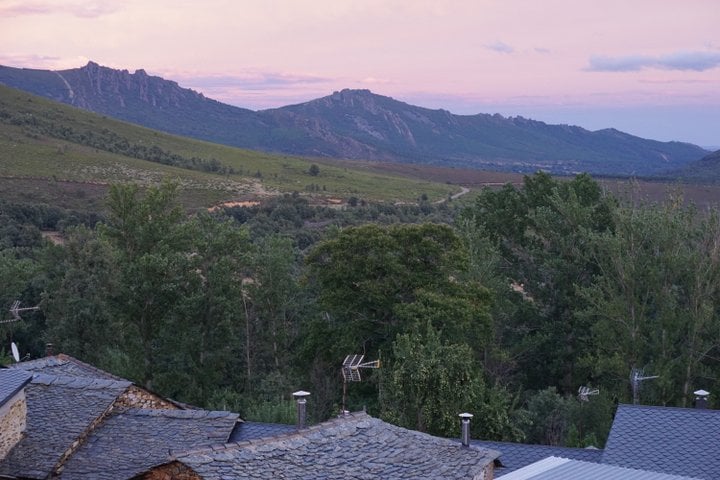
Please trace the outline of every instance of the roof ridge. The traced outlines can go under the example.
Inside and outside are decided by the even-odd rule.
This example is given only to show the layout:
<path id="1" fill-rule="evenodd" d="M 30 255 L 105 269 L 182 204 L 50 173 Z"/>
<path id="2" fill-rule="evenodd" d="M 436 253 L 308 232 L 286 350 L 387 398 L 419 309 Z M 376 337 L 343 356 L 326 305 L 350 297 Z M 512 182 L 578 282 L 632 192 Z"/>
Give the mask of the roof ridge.
<path id="1" fill-rule="evenodd" d="M 222 410 L 212 410 L 196 409 L 192 410 L 140 408 L 128 408 L 118 411 L 118 414 L 128 414 L 136 416 L 166 417 L 173 418 L 197 419 L 204 418 L 221 418 L 232 417 L 239 418 L 239 414 L 233 412 Z"/>
<path id="2" fill-rule="evenodd" d="M 79 365 L 90 370 L 101 374 L 105 376 L 109 376 L 114 378 L 118 380 L 127 380 L 125 379 L 105 370 L 99 368 L 95 366 L 80 360 L 72 356 L 68 355 L 64 353 L 58 353 L 55 357 L 77 365 Z"/>
<path id="3" fill-rule="evenodd" d="M 112 373 L 101 369 L 89 364 L 69 355 L 62 353 L 55 355 L 51 355 L 21 362 L 7 366 L 10 368 L 28 371 L 33 371 L 38 368 L 49 368 L 60 367 L 68 364 L 72 364 L 86 370 L 88 373 L 97 375 L 97 378 L 112 379 L 119 381 L 128 380 Z M 95 378 L 88 374 L 87 378 Z"/>
<path id="4" fill-rule="evenodd" d="M 242 448 L 252 445 L 259 446 L 273 442 L 283 440 L 289 440 L 302 437 L 321 429 L 331 427 L 335 425 L 349 424 L 353 422 L 359 422 L 368 420 L 381 421 L 361 411 L 350 413 L 340 417 L 332 418 L 318 424 L 307 427 L 301 430 L 296 430 L 292 432 L 282 433 L 275 436 L 235 442 L 228 442 L 221 445 L 218 445 L 185 451 L 173 456 L 171 460 L 176 460 L 183 457 L 215 451 Z"/>
<path id="5" fill-rule="evenodd" d="M 68 388 L 87 388 L 94 389 L 117 388 L 126 388 L 133 384 L 127 380 L 115 380 L 92 377 L 79 377 L 64 375 L 55 375 L 43 373 L 32 373 L 33 377 L 31 383 L 36 384 L 60 386 Z"/>
<path id="6" fill-rule="evenodd" d="M 702 414 L 699 412 L 708 412 L 712 414 L 720 414 L 720 410 L 713 409 L 709 408 L 698 408 L 686 407 L 668 406 L 652 405 L 618 404 L 618 410 L 620 407 L 627 408 L 637 409 L 660 410 L 667 410 L 676 412 L 680 412 L 695 413 Z"/>
<path id="7" fill-rule="evenodd" d="M 575 447 L 559 446 L 540 444 L 534 444 L 517 442 L 505 441 L 484 440 L 480 439 L 471 439 L 471 443 L 489 443 L 509 445 L 551 449 L 567 450 L 596 451 L 602 451 L 602 449 L 595 447 Z"/>

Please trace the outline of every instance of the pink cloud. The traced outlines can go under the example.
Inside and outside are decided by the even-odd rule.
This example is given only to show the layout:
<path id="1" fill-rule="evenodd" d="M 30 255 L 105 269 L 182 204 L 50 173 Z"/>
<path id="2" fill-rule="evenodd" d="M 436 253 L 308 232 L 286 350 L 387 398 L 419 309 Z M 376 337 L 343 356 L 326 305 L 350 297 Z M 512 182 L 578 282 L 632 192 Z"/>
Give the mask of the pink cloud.
<path id="1" fill-rule="evenodd" d="M 720 66 L 720 51 L 688 51 L 686 52 L 676 52 L 659 56 L 637 55 L 618 56 L 614 57 L 606 56 L 590 56 L 588 71 L 613 72 L 633 72 L 645 69 L 676 70 L 683 71 L 703 71 L 715 68 Z"/>
<path id="2" fill-rule="evenodd" d="M 120 3 L 109 1 L 111 2 L 89 1 L 81 1 L 61 3 L 47 1 L 13 2 L 4 5 L 0 5 L 0 16 L 15 17 L 33 15 L 43 15 L 64 14 L 82 18 L 95 18 L 115 12 L 120 8 Z"/>

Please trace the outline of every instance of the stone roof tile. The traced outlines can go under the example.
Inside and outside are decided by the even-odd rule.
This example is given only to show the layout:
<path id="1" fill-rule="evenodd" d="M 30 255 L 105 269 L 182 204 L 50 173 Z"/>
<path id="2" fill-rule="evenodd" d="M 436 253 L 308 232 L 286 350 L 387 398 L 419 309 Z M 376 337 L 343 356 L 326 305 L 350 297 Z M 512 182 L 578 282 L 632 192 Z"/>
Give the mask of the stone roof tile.
<path id="1" fill-rule="evenodd" d="M 239 415 L 225 411 L 129 409 L 114 413 L 89 435 L 86 441 L 65 464 L 62 473 L 62 480 L 124 480 L 166 461 L 174 453 L 196 448 L 226 443 Z"/>
<path id="2" fill-rule="evenodd" d="M 25 389 L 27 402 L 27 427 L 23 438 L 0 463 L 0 474 L 13 475 L 18 477 L 43 478 L 48 476 L 74 442 L 86 432 L 90 425 L 107 411 L 116 399 L 131 383 L 126 381 L 104 380 L 99 383 L 96 379 L 79 379 L 75 377 L 56 377 L 37 373 Z"/>
<path id="3" fill-rule="evenodd" d="M 639 405 L 619 405 L 602 458 L 602 463 L 706 479 L 716 479 L 720 470 L 720 411 L 700 409 L 660 407 Z"/>
<path id="4" fill-rule="evenodd" d="M 99 378 L 122 381 L 123 379 L 103 370 L 97 368 L 68 355 L 63 354 L 59 354 L 54 356 L 48 356 L 33 360 L 17 363 L 10 366 L 10 368 L 24 370 L 36 373 L 41 373 L 58 376 Z"/>
<path id="5" fill-rule="evenodd" d="M 293 433 L 262 439 L 230 444 L 221 450 L 209 449 L 191 451 L 177 457 L 178 461 L 191 468 L 205 479 L 241 478 L 330 479 L 361 479 L 368 480 L 392 478 L 397 479 L 436 478 L 451 479 L 471 479 L 480 474 L 500 454 L 491 450 L 474 447 L 465 448 L 452 440 L 444 439 L 391 425 L 362 413 L 356 413 Z"/>
<path id="6" fill-rule="evenodd" d="M 237 442 L 253 440 L 281 435 L 294 432 L 296 431 L 296 427 L 292 425 L 269 423 L 242 421 L 237 424 L 230 437 L 229 442 Z"/>
<path id="7" fill-rule="evenodd" d="M 0 369 L 0 407 L 2 406 L 19 392 L 25 385 L 31 381 L 32 376 L 25 372 L 8 369 Z"/>

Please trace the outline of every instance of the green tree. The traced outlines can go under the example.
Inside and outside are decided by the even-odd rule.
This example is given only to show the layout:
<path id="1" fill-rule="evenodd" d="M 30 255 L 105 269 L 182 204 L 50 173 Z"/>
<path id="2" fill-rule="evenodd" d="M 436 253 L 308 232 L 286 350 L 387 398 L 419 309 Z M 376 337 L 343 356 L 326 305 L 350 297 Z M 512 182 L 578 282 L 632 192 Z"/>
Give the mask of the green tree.
<path id="1" fill-rule="evenodd" d="M 108 244 L 100 240 L 93 230 L 81 226 L 67 230 L 63 247 L 48 247 L 59 252 L 47 259 L 54 265 L 44 265 L 49 271 L 55 269 L 59 272 L 57 283 L 49 286 L 43 297 L 43 308 L 48 319 L 45 337 L 49 343 L 53 343 L 58 351 L 70 354 L 100 367 L 108 367 L 106 360 L 110 350 L 119 348 L 116 343 L 119 333 L 118 326 L 110 309 L 110 300 L 117 286 L 113 273 L 115 268 L 112 252 Z"/>
<path id="2" fill-rule="evenodd" d="M 382 417 L 391 423 L 440 436 L 455 437 L 459 430 L 458 413 L 471 412 L 483 421 L 473 423 L 473 433 L 476 438 L 518 440 L 521 434 L 515 426 L 509 414 L 510 406 L 504 391 L 487 387 L 482 375 L 482 367 L 475 359 L 471 348 L 461 341 L 444 341 L 429 321 L 425 326 L 420 326 L 409 333 L 399 334 L 394 342 L 392 359 L 382 370 L 380 404 Z"/>
<path id="3" fill-rule="evenodd" d="M 168 183 L 159 187 L 150 187 L 141 198 L 137 185 L 111 185 L 108 201 L 109 213 L 107 221 L 101 232 L 113 248 L 116 256 L 118 289 L 113 299 L 113 310 L 117 319 L 123 326 L 123 340 L 128 356 L 128 375 L 139 380 L 146 388 L 153 390 L 156 372 L 163 368 L 159 354 L 159 342 L 165 332 L 170 328 L 177 312 L 176 308 L 188 292 L 188 276 L 193 275 L 189 250 L 190 240 L 182 212 L 175 202 L 176 188 Z"/>
<path id="4" fill-rule="evenodd" d="M 259 242 L 257 255 L 254 260 L 254 270 L 253 281 L 246 287 L 252 306 L 253 321 L 258 347 L 262 344 L 263 352 L 256 355 L 264 367 L 264 372 L 289 373 L 291 365 L 291 351 L 295 347 L 299 329 L 299 317 L 303 310 L 305 296 L 298 282 L 299 273 L 297 269 L 296 254 L 291 239 L 273 235 Z"/>
<path id="5" fill-rule="evenodd" d="M 381 400 L 382 416 L 392 423 L 421 431 L 444 436 L 456 436 L 458 428 L 458 414 L 472 409 L 482 401 L 485 386 L 474 362 L 471 349 L 466 344 L 452 344 L 442 342 L 437 331 L 428 323 L 425 329 L 414 333 L 399 334 L 393 345 L 393 360 L 384 368 Z"/>
<path id="6" fill-rule="evenodd" d="M 677 201 L 660 206 L 626 206 L 616 212 L 614 232 L 598 233 L 591 237 L 594 260 L 601 267 L 592 284 L 578 290 L 587 306 L 577 314 L 592 326 L 594 348 L 588 350 L 584 360 L 599 381 L 611 388 L 619 397 L 627 400 L 631 399 L 628 378 L 632 368 L 648 368 L 647 372 L 661 377 L 644 385 L 643 403 L 685 405 L 691 398 L 691 391 L 700 388 L 710 389 L 717 384 L 716 373 L 719 364 L 714 353 L 720 346 L 720 325 L 715 314 L 720 304 L 720 225 L 716 214 L 699 219 L 694 209 L 684 207 Z"/>
<path id="7" fill-rule="evenodd" d="M 357 348 L 364 345 L 368 352 L 375 352 L 392 342 L 396 334 L 403 330 L 396 313 L 397 305 L 413 303 L 417 298 L 417 290 L 422 289 L 439 293 L 454 289 L 455 278 L 464 267 L 465 255 L 459 238 L 449 226 L 430 224 L 400 225 L 383 228 L 376 225 L 368 225 L 341 230 L 336 236 L 318 244 L 306 257 L 310 275 L 317 287 L 320 301 L 337 331 L 337 345 L 344 350 Z"/>
<path id="8" fill-rule="evenodd" d="M 22 306 L 34 305 L 39 302 L 39 292 L 32 285 L 41 274 L 39 262 L 34 259 L 25 257 L 15 248 L 0 250 L 0 283 L 3 287 L 0 291 L 0 322 L 0 338 L 2 338 L 2 348 L 8 348 L 10 341 L 14 341 L 20 345 L 21 354 L 29 353 L 36 355 L 42 352 L 41 332 L 44 325 L 42 321 L 42 315 L 29 312 L 22 313 L 22 321 L 4 322 L 12 319 L 9 309 L 14 301 L 21 301 Z"/>
<path id="9" fill-rule="evenodd" d="M 160 363 L 167 366 L 157 374 L 159 389 L 169 395 L 197 404 L 206 405 L 218 390 L 226 388 L 241 391 L 245 380 L 243 375 L 245 355 L 244 331 L 245 315 L 242 284 L 246 274 L 250 269 L 253 250 L 247 231 L 238 227 L 231 222 L 221 222 L 204 213 L 183 224 L 191 241 L 186 255 L 189 261 L 181 279 L 186 284 L 180 291 L 185 292 L 173 310 L 167 326 L 172 328 L 162 328 L 159 343 L 159 350 L 166 360 Z"/>
<path id="10" fill-rule="evenodd" d="M 486 190 L 478 198 L 474 207 L 465 212 L 464 218 L 473 222 L 481 235 L 485 235 L 501 255 L 500 274 L 508 281 L 499 298 L 507 300 L 510 287 L 518 291 L 512 297 L 515 307 L 504 311 L 512 313 L 499 331 L 501 344 L 516 360 L 518 381 L 528 389 L 542 389 L 550 384 L 558 386 L 564 394 L 577 390 L 578 379 L 585 379 L 587 372 L 581 370 L 577 360 L 589 341 L 589 327 L 573 314 L 580 301 L 576 289 L 590 283 L 597 267 L 586 254 L 588 233 L 612 230 L 612 211 L 615 207 L 614 199 L 604 195 L 599 185 L 585 174 L 568 181 L 555 180 L 544 173 L 525 178 L 522 190 L 508 185 L 499 191 Z"/>

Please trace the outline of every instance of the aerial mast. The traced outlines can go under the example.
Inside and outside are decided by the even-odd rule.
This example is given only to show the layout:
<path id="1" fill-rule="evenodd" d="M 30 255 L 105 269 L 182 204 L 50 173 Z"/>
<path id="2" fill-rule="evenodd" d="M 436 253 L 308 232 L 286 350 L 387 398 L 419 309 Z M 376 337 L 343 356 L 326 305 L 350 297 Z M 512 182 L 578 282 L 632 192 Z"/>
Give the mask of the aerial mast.
<path id="1" fill-rule="evenodd" d="M 353 354 L 355 355 L 347 355 L 343 362 L 341 370 L 343 378 L 343 389 L 342 412 L 343 416 L 347 411 L 346 407 L 347 401 L 347 386 L 348 382 L 361 382 L 360 368 L 375 369 L 380 368 L 380 360 L 376 360 L 363 363 L 364 355 Z"/>

